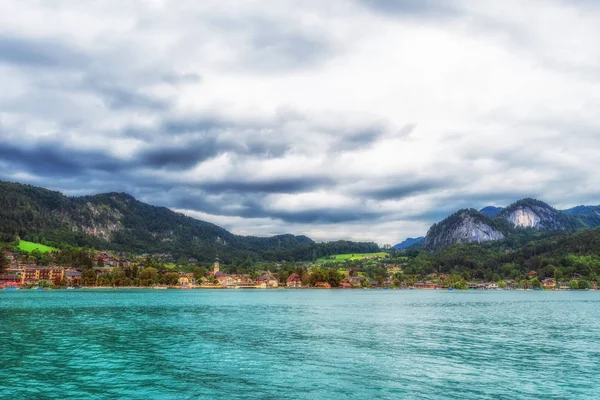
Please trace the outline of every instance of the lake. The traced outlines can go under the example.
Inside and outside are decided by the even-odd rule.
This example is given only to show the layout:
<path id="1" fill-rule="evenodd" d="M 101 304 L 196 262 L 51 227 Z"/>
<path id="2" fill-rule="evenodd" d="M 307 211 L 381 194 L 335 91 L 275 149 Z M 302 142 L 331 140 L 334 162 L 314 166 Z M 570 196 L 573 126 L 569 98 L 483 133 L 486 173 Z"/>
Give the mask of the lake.
<path id="1" fill-rule="evenodd" d="M 459 398 L 463 399 L 536 398 L 598 398 L 600 394 L 600 292 L 462 291 L 328 290 L 143 290 L 5 291 L 0 291 L 0 398 L 23 399 L 194 399 L 199 398 L 324 399 Z"/>

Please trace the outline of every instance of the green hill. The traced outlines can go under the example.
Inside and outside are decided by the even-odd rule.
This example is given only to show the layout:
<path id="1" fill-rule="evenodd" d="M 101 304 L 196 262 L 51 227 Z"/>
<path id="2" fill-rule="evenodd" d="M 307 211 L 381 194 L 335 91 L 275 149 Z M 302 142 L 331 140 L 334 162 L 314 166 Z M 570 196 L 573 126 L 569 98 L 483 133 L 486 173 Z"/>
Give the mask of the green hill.
<path id="1" fill-rule="evenodd" d="M 212 261 L 217 253 L 225 262 L 250 258 L 256 260 L 312 260 L 325 255 L 342 252 L 355 252 L 359 253 L 379 251 L 379 247 L 373 243 L 336 242 L 316 244 L 308 237 L 288 234 L 266 237 L 244 236 L 236 235 L 217 225 L 189 217 L 166 208 L 144 203 L 125 193 L 110 193 L 79 197 L 68 197 L 58 192 L 29 185 L 0 181 L 0 230 L 0 234 L 4 241 L 17 238 L 32 242 L 46 243 L 59 248 L 65 245 L 130 252 L 138 254 L 169 254 L 171 258 L 192 257 L 200 261 Z"/>

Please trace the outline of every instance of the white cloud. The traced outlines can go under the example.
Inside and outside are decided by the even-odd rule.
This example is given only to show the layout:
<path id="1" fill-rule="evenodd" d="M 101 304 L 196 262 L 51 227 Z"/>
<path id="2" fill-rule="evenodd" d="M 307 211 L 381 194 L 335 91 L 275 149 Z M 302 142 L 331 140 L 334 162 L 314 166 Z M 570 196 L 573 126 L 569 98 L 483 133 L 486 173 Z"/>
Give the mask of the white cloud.
<path id="1" fill-rule="evenodd" d="M 415 4 L 350 1 L 216 1 L 74 2 L 46 0 L 29 2 L 0 1 L 0 72 L 6 81 L 0 94 L 0 134 L 4 141 L 36 156 L 47 169 L 14 158 L 15 148 L 0 148 L 0 160 L 6 168 L 5 178 L 47 185 L 70 192 L 128 190 L 147 202 L 163 204 L 244 234 L 304 233 L 319 240 L 338 239 L 377 240 L 381 245 L 424 233 L 430 223 L 459 207 L 502 203 L 533 195 L 560 207 L 587 202 L 600 203 L 599 178 L 594 171 L 600 139 L 597 113 L 600 97 L 600 50 L 594 41 L 600 34 L 600 10 L 588 3 L 466 1 Z M 65 166 L 78 159 L 77 152 L 93 160 L 70 173 Z M 70 152 L 74 160 L 56 160 Z"/>

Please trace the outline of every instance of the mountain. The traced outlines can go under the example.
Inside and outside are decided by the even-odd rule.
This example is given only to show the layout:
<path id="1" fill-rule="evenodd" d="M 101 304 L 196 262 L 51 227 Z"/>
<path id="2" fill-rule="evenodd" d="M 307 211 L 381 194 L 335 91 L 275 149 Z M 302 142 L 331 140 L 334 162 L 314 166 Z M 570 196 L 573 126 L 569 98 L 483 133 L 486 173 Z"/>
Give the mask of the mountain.
<path id="1" fill-rule="evenodd" d="M 487 206 L 478 211 L 484 215 L 490 218 L 494 218 L 498 216 L 502 210 L 502 208 L 500 207 L 491 206 Z"/>
<path id="2" fill-rule="evenodd" d="M 401 242 L 393 246 L 394 249 L 401 250 L 406 249 L 413 246 L 421 243 L 424 239 L 424 237 L 418 237 L 416 238 L 408 238 Z"/>
<path id="3" fill-rule="evenodd" d="M 444 220 L 432 226 L 428 232 L 423 245 L 428 249 L 435 250 L 462 243 L 479 243 L 503 239 L 528 230 L 543 232 L 561 231 L 568 232 L 584 228 L 594 228 L 600 226 L 600 206 L 579 206 L 568 210 L 560 211 L 541 201 L 535 199 L 527 198 L 518 201 L 502 209 L 490 206 L 484 208 L 479 212 L 473 209 L 466 209 L 460 210 Z"/>
<path id="4" fill-rule="evenodd" d="M 564 210 L 561 212 L 567 215 L 573 220 L 577 221 L 582 227 L 592 228 L 600 226 L 600 206 L 586 206 L 582 205 L 570 209 Z"/>
<path id="5" fill-rule="evenodd" d="M 517 201 L 502 210 L 498 217 L 507 220 L 514 228 L 531 228 L 537 230 L 561 230 L 574 228 L 578 227 L 578 223 L 564 214 L 545 203 L 535 199 L 528 198 Z"/>
<path id="6" fill-rule="evenodd" d="M 490 241 L 503 239 L 508 231 L 506 224 L 503 221 L 489 218 L 475 209 L 462 209 L 451 215 L 442 221 L 431 226 L 424 240 L 424 247 L 431 250 L 435 250 L 461 243 L 480 243 Z"/>
<path id="7" fill-rule="evenodd" d="M 57 192 L 29 185 L 0 181 L 0 233 L 59 247 L 67 245 L 138 253 L 167 254 L 173 257 L 193 257 L 201 261 L 211 261 L 217 253 L 226 262 L 248 258 L 270 260 L 306 260 L 328 255 L 329 251 L 343 251 L 357 253 L 378 251 L 379 247 L 373 243 L 336 242 L 315 244 L 309 237 L 287 234 L 268 237 L 240 236 L 214 224 L 189 217 L 166 208 L 146 204 L 125 193 L 110 193 L 79 197 L 68 197 Z"/>
<path id="8" fill-rule="evenodd" d="M 578 215 L 595 214 L 600 215 L 600 206 L 589 206 L 582 205 L 571 208 L 572 209 L 561 210 L 564 214 L 571 215 Z"/>

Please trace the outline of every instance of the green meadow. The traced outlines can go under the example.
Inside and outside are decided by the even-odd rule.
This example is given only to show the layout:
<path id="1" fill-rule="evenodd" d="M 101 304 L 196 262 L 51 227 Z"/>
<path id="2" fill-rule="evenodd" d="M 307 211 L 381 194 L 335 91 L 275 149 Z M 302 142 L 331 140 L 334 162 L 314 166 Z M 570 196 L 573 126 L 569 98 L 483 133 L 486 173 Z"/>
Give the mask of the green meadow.
<path id="1" fill-rule="evenodd" d="M 328 262 L 342 262 L 350 260 L 351 261 L 369 259 L 389 257 L 389 254 L 385 252 L 379 252 L 377 253 L 364 253 L 342 254 L 333 255 L 326 257 L 320 258 L 316 261 L 319 263 Z"/>
<path id="2" fill-rule="evenodd" d="M 28 241 L 20 240 L 18 247 L 19 249 L 24 251 L 31 252 L 35 250 L 37 250 L 43 253 L 45 252 L 58 251 L 58 249 L 56 248 Z"/>

